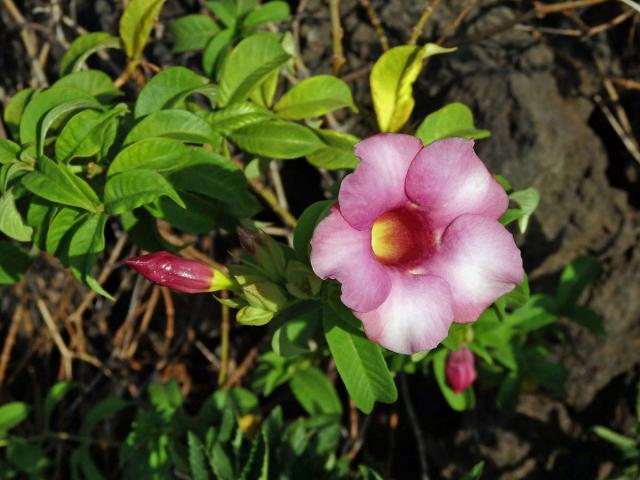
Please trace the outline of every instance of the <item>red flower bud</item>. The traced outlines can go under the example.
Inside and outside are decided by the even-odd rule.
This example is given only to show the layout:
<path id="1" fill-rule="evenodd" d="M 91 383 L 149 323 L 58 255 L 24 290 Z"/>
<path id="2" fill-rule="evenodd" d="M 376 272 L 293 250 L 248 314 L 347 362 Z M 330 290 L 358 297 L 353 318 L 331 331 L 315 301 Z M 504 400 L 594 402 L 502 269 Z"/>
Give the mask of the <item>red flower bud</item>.
<path id="1" fill-rule="evenodd" d="M 473 353 L 467 348 L 463 347 L 458 352 L 450 352 L 447 358 L 445 372 L 448 384 L 456 393 L 460 393 L 470 386 L 474 382 L 477 377 Z"/>
<path id="2" fill-rule="evenodd" d="M 177 291 L 188 293 L 212 292 L 232 286 L 232 281 L 221 272 L 202 262 L 183 258 L 165 251 L 161 251 L 133 258 L 126 260 L 126 264 L 151 281 L 161 286 L 165 286 Z"/>

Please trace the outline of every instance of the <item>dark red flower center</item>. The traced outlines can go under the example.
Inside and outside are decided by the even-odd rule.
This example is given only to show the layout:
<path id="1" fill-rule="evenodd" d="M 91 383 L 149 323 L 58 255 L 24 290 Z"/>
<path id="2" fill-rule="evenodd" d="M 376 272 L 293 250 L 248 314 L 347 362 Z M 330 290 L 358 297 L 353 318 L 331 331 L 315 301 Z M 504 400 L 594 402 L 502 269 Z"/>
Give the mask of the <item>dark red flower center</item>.
<path id="1" fill-rule="evenodd" d="M 411 206 L 407 206 L 385 212 L 374 221 L 371 231 L 371 245 L 376 258 L 383 264 L 410 268 L 426 260 L 433 252 L 436 246 L 436 239 L 427 216 L 417 208 Z"/>

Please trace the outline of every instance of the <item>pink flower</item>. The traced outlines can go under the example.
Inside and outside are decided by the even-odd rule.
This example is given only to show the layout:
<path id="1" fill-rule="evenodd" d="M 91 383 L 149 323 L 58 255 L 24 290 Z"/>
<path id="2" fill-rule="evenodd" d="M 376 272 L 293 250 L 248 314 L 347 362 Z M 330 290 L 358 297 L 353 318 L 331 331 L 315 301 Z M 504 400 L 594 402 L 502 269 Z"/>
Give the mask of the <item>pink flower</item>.
<path id="1" fill-rule="evenodd" d="M 318 277 L 337 279 L 342 285 L 341 299 L 363 323 L 368 337 L 390 350 L 406 354 L 434 348 L 445 338 L 452 322 L 472 322 L 495 300 L 521 282 L 524 274 L 520 252 L 511 235 L 498 221 L 507 208 L 509 198 L 473 151 L 473 141 L 457 138 L 441 140 L 424 147 L 418 138 L 402 134 L 378 134 L 359 143 L 354 151 L 362 162 L 342 183 L 337 204 L 316 229 L 312 238 L 311 264 Z"/>
<path id="2" fill-rule="evenodd" d="M 458 352 L 450 352 L 447 357 L 445 371 L 447 382 L 456 393 L 460 393 L 472 385 L 477 377 L 473 353 L 467 348 L 463 347 Z"/>
<path id="3" fill-rule="evenodd" d="M 203 262 L 182 258 L 165 251 L 162 251 L 128 259 L 124 262 L 151 281 L 161 286 L 165 286 L 180 292 L 189 293 L 211 292 L 228 288 L 232 286 L 232 281 L 221 272 L 209 266 Z"/>

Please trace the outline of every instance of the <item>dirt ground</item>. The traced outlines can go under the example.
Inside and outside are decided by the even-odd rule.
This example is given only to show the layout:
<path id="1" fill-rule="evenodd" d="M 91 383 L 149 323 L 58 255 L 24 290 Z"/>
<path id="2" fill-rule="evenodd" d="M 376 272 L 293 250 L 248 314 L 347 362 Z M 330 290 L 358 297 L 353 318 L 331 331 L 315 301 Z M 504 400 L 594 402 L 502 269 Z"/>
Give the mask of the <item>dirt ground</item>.
<path id="1" fill-rule="evenodd" d="M 422 378 L 411 377 L 410 386 L 427 446 L 427 455 L 434 477 L 454 478 L 481 458 L 486 461 L 486 479 L 605 479 L 617 455 L 591 432 L 592 425 L 603 424 L 622 432 L 631 433 L 640 355 L 640 226 L 640 156 L 635 139 L 640 138 L 640 87 L 624 80 L 640 79 L 640 13 L 620 19 L 623 4 L 613 0 L 566 14 L 529 15 L 534 7 L 531 1 L 442 0 L 436 4 L 421 41 L 444 38 L 444 45 L 459 47 L 455 54 L 432 58 L 416 85 L 415 120 L 453 100 L 468 104 L 476 116 L 476 124 L 493 132 L 490 138 L 478 142 L 478 154 L 517 188 L 535 186 L 541 192 L 541 202 L 526 236 L 519 241 L 534 290 L 548 292 L 554 288 L 561 268 L 578 255 L 593 254 L 601 260 L 604 272 L 587 293 L 586 302 L 604 318 L 607 335 L 600 338 L 567 323 L 565 342 L 558 342 L 556 354 L 570 370 L 566 397 L 554 398 L 534 389 L 524 395 L 515 414 L 497 410 L 493 395 L 480 395 L 476 410 L 461 414 L 451 412 L 433 384 Z M 18 4 L 25 17 L 44 26 L 51 49 L 43 70 L 50 81 L 55 80 L 55 67 L 65 48 L 59 37 L 73 39 L 73 28 L 57 23 L 45 6 L 55 3 L 84 29 L 116 32 L 121 2 L 80 0 L 53 2 L 26 0 Z M 364 8 L 359 0 L 342 0 L 341 5 L 346 61 L 342 76 L 352 85 L 358 102 L 369 111 L 368 71 L 381 52 L 380 41 Z M 395 411 L 403 415 L 402 405 L 380 408 L 370 423 L 362 460 L 393 457 L 389 478 L 417 478 L 420 470 L 412 432 L 404 421 L 392 441 L 376 431 Z M 331 29 L 327 1 L 307 0 L 298 11 L 304 65 L 314 74 L 331 72 Z M 15 345 L 9 374 L 0 397 L 34 397 L 29 379 L 55 379 L 56 367 L 47 363 L 52 349 L 32 346 L 36 335 L 22 332 Z M 15 21 L 0 8 L 0 102 L 31 83 L 33 74 Z M 405 41 L 427 2 L 408 0 L 371 1 L 393 46 Z M 321 196 L 321 176 L 304 162 L 289 162 L 284 165 L 283 179 L 295 215 Z M 132 392 L 132 384 L 140 388 L 153 372 L 152 349 L 145 343 L 137 365 L 114 359 L 109 367 L 118 372 L 119 382 L 98 381 L 88 399 L 104 394 L 107 389 Z M 188 379 L 196 399 L 210 391 L 204 370 L 196 366 L 202 357 L 177 342 L 163 355 L 172 372 Z M 207 316 L 208 298 L 191 304 L 179 303 L 175 306 L 189 322 L 176 328 L 176 340 L 194 335 L 208 345 L 216 345 L 218 331 L 213 319 L 196 324 L 193 319 Z M 31 281 L 48 286 L 61 303 L 82 297 L 82 290 L 69 288 L 70 277 L 50 261 L 43 258 Z M 127 302 L 112 307 L 101 303 L 86 318 L 94 346 L 118 329 Z M 165 27 L 158 27 L 147 57 L 159 66 L 180 62 L 197 65 L 192 56 L 172 56 L 170 38 Z M 2 289 L 0 335 L 4 336 L 20 290 Z M 162 13 L 162 23 L 187 12 L 199 11 L 198 1 L 169 1 Z M 260 334 L 240 328 L 233 341 L 239 359 Z M 133 286 L 132 277 L 122 274 L 122 299 Z M 354 134 L 365 135 L 372 131 L 369 125 L 353 125 Z M 77 375 L 89 375 L 92 370 L 79 368 Z M 293 13 L 301 5 L 292 0 Z M 615 118 L 624 131 L 616 131 Z"/>

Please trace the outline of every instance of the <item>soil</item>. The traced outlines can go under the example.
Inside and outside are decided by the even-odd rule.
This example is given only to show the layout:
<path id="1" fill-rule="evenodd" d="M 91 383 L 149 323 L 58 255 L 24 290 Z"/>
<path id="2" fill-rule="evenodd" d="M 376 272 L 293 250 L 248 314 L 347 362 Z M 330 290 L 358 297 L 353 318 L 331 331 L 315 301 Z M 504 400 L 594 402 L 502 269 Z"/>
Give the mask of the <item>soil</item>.
<path id="1" fill-rule="evenodd" d="M 532 2 L 443 0 L 435 7 L 421 41 L 447 36 L 445 45 L 458 45 L 457 53 L 432 58 L 415 86 L 415 120 L 451 101 L 461 101 L 473 109 L 477 126 L 491 130 L 491 138 L 477 142 L 477 151 L 494 172 L 502 173 L 516 188 L 537 187 L 542 200 L 525 237 L 518 238 L 534 290 L 552 293 L 562 267 L 579 255 L 594 254 L 603 264 L 603 273 L 583 299 L 603 317 L 607 335 L 600 337 L 567 323 L 565 341 L 557 346 L 557 355 L 570 370 L 565 398 L 552 398 L 537 389 L 525 394 L 514 414 L 496 409 L 493 395 L 480 395 L 476 410 L 461 414 L 453 413 L 426 379 L 412 376 L 409 386 L 426 442 L 430 473 L 436 478 L 455 478 L 482 458 L 486 461 L 487 479 L 601 479 L 609 475 L 617 455 L 590 432 L 593 425 L 603 424 L 622 432 L 631 433 L 640 351 L 640 250 L 635 247 L 640 240 L 640 167 L 613 128 L 602 105 L 615 109 L 603 80 L 611 77 L 638 78 L 640 66 L 638 15 L 594 35 L 573 37 L 551 33 L 555 29 L 576 29 L 575 16 L 553 14 L 512 25 L 533 6 Z M 364 462 L 394 457 L 388 478 L 418 478 L 420 470 L 414 438 L 401 405 L 379 409 L 371 424 L 361 456 Z M 342 0 L 341 8 L 346 60 L 342 75 L 350 81 L 363 112 L 371 112 L 368 88 L 368 68 L 381 52 L 380 43 L 365 11 L 357 0 Z M 312 74 L 330 73 L 332 56 L 331 31 L 327 1 L 307 0 L 301 19 L 301 44 L 304 63 Z M 32 74 L 15 25 L 2 10 L 0 28 L 1 97 L 10 95 L 31 82 Z M 425 3 L 411 0 L 371 1 L 393 46 L 406 40 Z M 302 162 L 286 162 L 282 172 L 294 215 L 321 196 L 321 180 L 316 171 Z M 65 12 L 74 4 L 78 23 L 88 30 L 116 31 L 119 7 L 114 1 L 59 2 Z M 616 86 L 620 103 L 629 118 L 634 138 L 640 138 L 640 90 Z M 588 25 L 600 25 L 621 14 L 622 4 L 610 1 L 577 12 Z M 159 65 L 173 63 L 168 36 L 159 29 L 148 57 Z M 198 9 L 197 1 L 167 1 L 163 21 Z M 376 430 L 396 411 L 402 416 L 394 443 Z M 26 0 L 20 8 L 30 19 L 45 23 L 50 16 L 33 10 L 50 2 Z M 64 49 L 54 41 L 46 71 L 50 79 L 56 78 L 54 66 Z M 349 125 L 355 134 L 366 135 L 372 131 L 371 124 Z M 450 30 L 457 16 L 473 3 L 455 31 Z M 242 352 L 253 340 L 247 336 L 236 349 Z M 203 307 L 192 306 L 194 316 Z"/>

